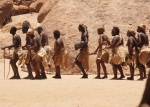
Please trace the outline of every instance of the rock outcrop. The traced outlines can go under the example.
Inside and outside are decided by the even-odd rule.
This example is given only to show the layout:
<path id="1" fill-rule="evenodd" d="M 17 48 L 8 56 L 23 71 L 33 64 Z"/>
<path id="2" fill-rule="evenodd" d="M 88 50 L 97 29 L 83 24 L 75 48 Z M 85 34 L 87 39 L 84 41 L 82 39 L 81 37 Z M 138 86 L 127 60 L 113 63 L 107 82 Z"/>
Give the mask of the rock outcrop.
<path id="1" fill-rule="evenodd" d="M 38 13 L 46 0 L 36 0 L 36 1 L 32 3 L 29 7 L 29 11 L 32 12 L 37 12 Z"/>
<path id="2" fill-rule="evenodd" d="M 11 16 L 11 15 L 13 8 L 13 1 L 11 0 L 1 0 L 0 3 L 0 26 L 1 28 L 3 24 L 7 23 L 7 18 L 8 20 Z"/>

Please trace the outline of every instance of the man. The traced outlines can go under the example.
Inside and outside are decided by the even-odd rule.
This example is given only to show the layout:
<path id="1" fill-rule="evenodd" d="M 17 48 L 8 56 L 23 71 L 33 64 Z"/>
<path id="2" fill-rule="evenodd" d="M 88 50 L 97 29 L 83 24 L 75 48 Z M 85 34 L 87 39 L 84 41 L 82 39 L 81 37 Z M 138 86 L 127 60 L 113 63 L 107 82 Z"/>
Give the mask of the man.
<path id="1" fill-rule="evenodd" d="M 45 50 L 47 54 L 47 60 L 49 69 L 51 67 L 50 63 L 51 55 L 51 47 L 49 46 L 48 39 L 48 35 L 44 33 L 46 32 L 44 32 L 42 27 L 39 27 L 36 29 L 38 33 L 40 36 L 41 45 Z"/>
<path id="2" fill-rule="evenodd" d="M 61 79 L 60 68 L 61 67 L 65 66 L 64 65 L 65 60 L 64 62 L 65 59 L 64 56 L 65 58 L 64 54 L 65 56 L 65 49 L 63 41 L 60 37 L 60 31 L 56 30 L 52 33 L 54 34 L 55 41 L 56 39 L 54 46 L 54 53 L 53 58 L 56 72 L 55 76 L 52 78 Z"/>
<path id="3" fill-rule="evenodd" d="M 105 30 L 104 27 L 101 27 L 97 29 L 97 33 L 100 35 L 99 38 L 98 42 L 99 44 L 97 48 L 94 52 L 96 54 L 97 52 L 97 57 L 96 61 L 97 67 L 97 77 L 96 75 L 95 79 L 102 79 L 108 78 L 107 75 L 107 73 L 105 63 L 108 63 L 109 59 L 109 53 L 107 48 L 106 50 L 106 46 L 111 44 L 110 43 L 110 42 L 107 35 L 104 34 Z M 101 70 L 100 64 L 102 67 L 104 72 L 104 76 L 101 78 L 100 73 L 100 68 Z"/>
<path id="4" fill-rule="evenodd" d="M 16 34 L 17 28 L 15 27 L 11 27 L 10 31 L 10 35 L 11 33 L 13 37 L 13 44 L 9 46 L 7 46 L 1 49 L 5 50 L 3 49 L 8 48 L 9 49 L 14 48 L 14 51 L 10 61 L 10 64 L 14 73 L 14 76 L 9 79 L 20 79 L 20 75 L 19 74 L 17 64 L 16 66 L 17 61 L 21 59 L 23 54 L 22 51 L 21 44 L 21 40 L 20 36 Z M 20 65 L 20 62 L 19 63 Z"/>
<path id="5" fill-rule="evenodd" d="M 83 74 L 84 75 L 80 78 L 88 78 L 88 76 L 85 70 L 85 69 L 88 70 L 89 68 L 89 56 L 88 41 L 88 34 L 87 27 L 85 25 L 81 24 L 80 24 L 78 28 L 78 29 L 81 33 L 81 39 L 80 43 L 75 45 L 75 50 L 81 49 L 80 50 L 80 52 L 77 56 L 75 60 L 76 60 L 75 63 L 79 68 Z"/>
<path id="6" fill-rule="evenodd" d="M 33 79 L 34 78 L 32 73 L 31 62 L 31 50 L 28 50 L 27 47 L 31 45 L 31 41 L 28 35 L 26 34 L 26 42 L 25 46 L 21 47 L 25 50 L 27 50 L 27 52 L 25 54 L 26 58 L 25 56 L 25 63 L 27 67 L 28 72 L 28 76 L 23 79 Z M 30 28 L 30 23 L 28 21 L 24 21 L 22 25 L 22 32 L 25 33 L 27 33 L 29 28 Z"/>
<path id="7" fill-rule="evenodd" d="M 111 63 L 113 67 L 114 77 L 111 79 L 118 79 L 117 76 L 117 70 L 119 70 L 121 75 L 119 79 L 121 79 L 125 78 L 122 68 L 122 66 L 121 66 L 125 61 L 125 57 L 126 55 L 125 50 L 123 46 L 123 40 L 122 36 L 119 35 L 120 31 L 121 30 L 117 27 L 113 27 L 112 32 L 111 32 L 114 37 L 112 40 L 111 45 L 107 48 L 111 48 L 112 50 L 112 56 L 110 62 Z"/>
<path id="8" fill-rule="evenodd" d="M 138 50 L 137 45 L 137 39 L 135 38 L 136 32 L 135 31 L 131 29 L 132 30 L 128 30 L 127 33 L 128 39 L 126 47 L 127 46 L 128 46 L 128 50 L 129 56 L 128 57 L 127 64 L 129 65 L 130 71 L 130 75 L 132 76 L 126 78 L 129 80 L 134 80 L 134 64 L 136 63 L 137 65 L 136 60 L 138 54 L 136 54 Z"/>
<path id="9" fill-rule="evenodd" d="M 137 27 L 138 36 L 137 34 L 138 38 L 138 46 L 140 49 L 138 61 L 139 61 L 139 66 L 138 66 L 140 74 L 140 76 L 139 80 L 142 80 L 148 77 L 146 75 L 146 70 L 145 65 L 147 62 L 149 58 L 149 53 L 150 49 L 148 48 L 149 42 L 148 37 L 146 33 L 146 26 L 145 25 L 141 25 Z"/>
<path id="10" fill-rule="evenodd" d="M 34 52 L 30 52 L 32 53 L 32 62 L 31 62 L 34 67 L 33 68 L 36 74 L 35 78 L 33 79 L 45 79 L 47 78 L 45 72 L 45 67 L 47 67 L 46 52 L 41 46 L 40 41 L 40 39 L 34 36 L 34 30 L 30 29 L 29 29 L 27 33 L 28 37 L 29 36 L 31 40 L 31 46 L 28 46 L 28 49 Z"/>

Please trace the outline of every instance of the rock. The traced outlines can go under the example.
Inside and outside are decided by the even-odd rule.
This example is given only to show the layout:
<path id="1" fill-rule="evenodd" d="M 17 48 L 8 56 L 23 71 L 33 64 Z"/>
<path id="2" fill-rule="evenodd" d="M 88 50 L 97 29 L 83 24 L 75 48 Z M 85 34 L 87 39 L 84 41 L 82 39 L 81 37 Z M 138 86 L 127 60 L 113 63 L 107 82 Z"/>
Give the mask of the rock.
<path id="1" fill-rule="evenodd" d="M 46 0 L 38 0 L 34 2 L 29 6 L 29 11 L 32 12 L 39 12 L 39 11 L 43 5 Z"/>
<path id="2" fill-rule="evenodd" d="M 44 4 L 40 10 L 38 14 L 38 18 L 37 19 L 39 23 L 41 23 L 47 15 L 55 6 L 55 4 L 56 6 L 59 0 L 47 0 Z"/>
<path id="3" fill-rule="evenodd" d="M 1 28 L 6 19 L 11 17 L 11 15 L 13 8 L 13 1 L 11 0 L 1 0 L 0 3 L 0 26 Z"/>
<path id="4" fill-rule="evenodd" d="M 18 5 L 14 5 L 13 15 L 17 15 L 29 13 L 29 7 L 22 5 L 16 6 Z"/>
<path id="5" fill-rule="evenodd" d="M 82 23 L 86 25 L 87 25 L 89 33 L 89 51 L 92 52 L 97 48 L 98 37 L 99 37 L 97 33 L 97 28 L 102 25 L 105 24 L 106 33 L 109 37 L 111 41 L 112 37 L 111 34 L 111 30 L 113 26 L 117 26 L 119 27 L 121 32 L 120 34 L 125 38 L 126 33 L 128 29 L 128 24 L 133 24 L 132 28 L 136 30 L 136 27 L 141 23 L 145 24 L 149 29 L 150 25 L 147 21 L 149 21 L 150 22 L 149 20 L 145 20 L 149 14 L 150 12 L 150 1 L 146 0 L 144 0 L 148 2 L 136 2 L 136 0 L 124 1 L 126 0 L 116 0 L 115 3 L 111 0 L 61 0 L 55 4 L 54 2 L 53 6 L 51 6 L 51 2 L 45 2 L 49 4 L 44 4 L 44 5 L 41 9 L 38 16 L 38 21 L 43 23 L 41 23 L 41 24 L 44 29 L 44 30 L 49 36 L 49 38 L 53 38 L 53 31 L 57 29 L 61 31 L 66 33 L 65 38 L 65 43 L 67 48 L 70 52 L 70 56 L 72 59 L 75 58 L 78 53 L 78 51 L 74 51 L 74 47 L 73 49 L 74 44 L 80 40 L 80 33 L 78 30 L 78 25 Z M 90 56 L 90 71 L 95 71 L 96 73 L 96 65 L 95 61 L 96 59 L 96 55 L 92 55 L 94 56 Z M 112 72 L 111 64 L 110 66 L 108 63 L 108 68 L 107 70 Z M 53 46 L 53 41 L 50 41 L 51 46 Z M 123 70 L 127 72 L 129 71 L 127 70 Z M 43 15 L 44 19 L 42 17 L 42 13 Z M 43 14 L 48 14 L 46 15 Z"/>

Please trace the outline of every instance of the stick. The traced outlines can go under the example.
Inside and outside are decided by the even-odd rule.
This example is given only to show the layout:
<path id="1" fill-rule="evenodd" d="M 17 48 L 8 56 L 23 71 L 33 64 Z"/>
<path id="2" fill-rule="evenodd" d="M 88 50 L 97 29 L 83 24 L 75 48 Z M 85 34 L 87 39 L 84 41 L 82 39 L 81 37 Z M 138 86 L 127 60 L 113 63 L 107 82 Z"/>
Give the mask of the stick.
<path id="1" fill-rule="evenodd" d="M 4 80 L 5 78 L 5 48 L 4 50 Z"/>
<path id="2" fill-rule="evenodd" d="M 10 72 L 10 61 L 9 64 L 9 70 L 6 78 L 7 80 Z M 9 57 L 10 55 L 10 49 L 9 51 Z"/>

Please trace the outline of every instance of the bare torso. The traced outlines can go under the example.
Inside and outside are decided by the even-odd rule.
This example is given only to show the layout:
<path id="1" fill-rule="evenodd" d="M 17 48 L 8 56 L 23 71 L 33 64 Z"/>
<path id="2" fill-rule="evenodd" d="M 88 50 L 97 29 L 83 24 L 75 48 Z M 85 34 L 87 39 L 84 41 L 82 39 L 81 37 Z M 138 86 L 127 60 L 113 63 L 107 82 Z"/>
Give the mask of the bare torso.
<path id="1" fill-rule="evenodd" d="M 43 31 L 40 35 L 40 38 L 41 44 L 43 47 L 49 44 L 48 41 L 48 35 L 46 35 Z"/>

